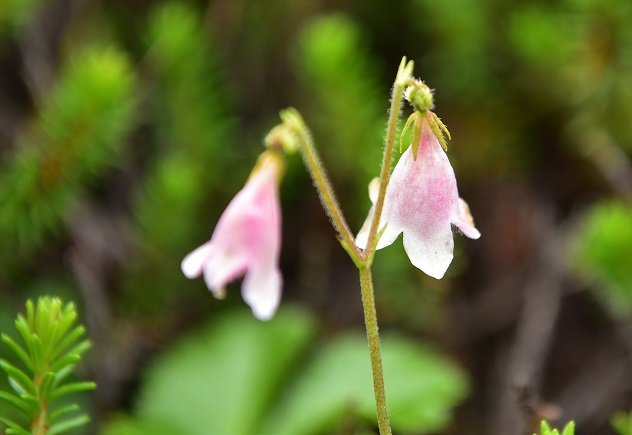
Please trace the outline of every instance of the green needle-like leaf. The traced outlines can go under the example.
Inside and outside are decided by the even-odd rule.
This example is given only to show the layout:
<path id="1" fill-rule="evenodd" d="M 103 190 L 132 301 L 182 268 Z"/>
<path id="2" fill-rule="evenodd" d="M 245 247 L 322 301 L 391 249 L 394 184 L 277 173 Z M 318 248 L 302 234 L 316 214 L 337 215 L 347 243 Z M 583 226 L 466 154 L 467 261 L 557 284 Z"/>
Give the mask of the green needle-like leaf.
<path id="1" fill-rule="evenodd" d="M 72 404 L 65 406 L 54 411 L 50 413 L 50 421 L 52 422 L 61 417 L 71 412 L 73 412 L 79 409 L 79 406 L 76 404 Z"/>
<path id="2" fill-rule="evenodd" d="M 25 365 L 29 370 L 33 370 L 32 362 L 29 356 L 12 338 L 5 334 L 2 334 L 1 338 L 4 343 L 14 352 Z"/>
<path id="3" fill-rule="evenodd" d="M 53 391 L 50 395 L 50 400 L 53 401 L 68 394 L 83 391 L 87 391 L 96 388 L 96 384 L 93 382 L 77 382 L 61 386 Z"/>
<path id="4" fill-rule="evenodd" d="M 33 357 L 35 370 L 33 371 L 36 373 L 44 373 L 46 370 L 46 359 L 44 353 L 44 348 L 42 342 L 38 336 L 34 333 L 32 336 L 33 350 Z"/>
<path id="5" fill-rule="evenodd" d="M 42 408 L 41 404 L 37 397 L 27 393 L 21 395 L 20 398 L 29 406 L 33 413 L 33 415 L 36 415 L 42 412 Z"/>
<path id="6" fill-rule="evenodd" d="M 31 409 L 22 401 L 17 397 L 11 394 L 7 393 L 3 391 L 0 391 L 0 399 L 20 410 L 29 416 L 31 416 Z"/>
<path id="7" fill-rule="evenodd" d="M 8 428 L 5 432 L 5 434 L 10 435 L 31 435 L 30 431 L 28 431 L 15 422 L 9 419 L 2 417 L 0 417 L 0 422 L 1 422 L 7 426 L 8 426 Z"/>
<path id="8" fill-rule="evenodd" d="M 85 328 L 81 325 L 76 327 L 63 338 L 56 347 L 56 351 L 51 354 L 53 359 L 65 351 L 70 345 L 81 337 L 85 334 Z"/>
<path id="9" fill-rule="evenodd" d="M 81 358 L 79 354 L 73 353 L 74 354 L 69 354 L 63 357 L 53 364 L 50 369 L 52 371 L 57 372 L 66 366 L 70 365 L 74 365 L 74 363 L 78 362 Z"/>
<path id="10" fill-rule="evenodd" d="M 45 400 L 47 399 L 52 389 L 53 389 L 56 377 L 55 373 L 51 371 L 46 373 L 42 378 L 40 386 L 40 396 Z"/>
<path id="11" fill-rule="evenodd" d="M 15 383 L 21 387 L 24 391 L 33 395 L 36 395 L 36 389 L 35 385 L 29 377 L 21 371 L 10 364 L 4 360 L 0 360 L 0 366 Z"/>
<path id="12" fill-rule="evenodd" d="M 82 426 L 89 423 L 90 419 L 87 415 L 83 414 L 83 415 L 67 420 L 54 424 L 50 428 L 47 435 L 56 435 Z"/>

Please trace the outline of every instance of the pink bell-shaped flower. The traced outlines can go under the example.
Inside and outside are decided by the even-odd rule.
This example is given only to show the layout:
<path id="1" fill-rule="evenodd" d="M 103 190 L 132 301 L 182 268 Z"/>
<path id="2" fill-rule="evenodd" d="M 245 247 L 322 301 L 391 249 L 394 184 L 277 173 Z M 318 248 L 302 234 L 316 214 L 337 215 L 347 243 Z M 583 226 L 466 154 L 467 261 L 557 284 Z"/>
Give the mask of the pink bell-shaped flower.
<path id="1" fill-rule="evenodd" d="M 191 279 L 204 274 L 204 279 L 210 291 L 219 299 L 224 298 L 224 286 L 245 273 L 242 285 L 242 297 L 251 308 L 254 316 L 261 320 L 268 320 L 272 318 L 280 302 L 282 279 L 278 266 L 281 237 L 281 218 L 278 186 L 283 168 L 283 159 L 274 151 L 266 151 L 261 155 L 246 184 L 234 198 L 221 216 L 210 240 L 186 256 L 182 262 L 181 267 L 185 276 Z"/>
<path id="2" fill-rule="evenodd" d="M 478 239 L 481 233 L 476 229 L 467 204 L 459 196 L 454 172 L 445 153 L 427 121 L 423 121 L 415 160 L 411 146 L 403 153 L 392 174 L 386 191 L 380 226 L 383 231 L 376 248 L 380 249 L 393 243 L 402 231 L 404 248 L 412 264 L 427 274 L 437 279 L 442 278 L 453 258 L 453 237 L 451 225 L 456 225 L 468 238 Z M 369 230 L 374 212 L 372 207 L 364 224 L 356 238 L 356 246 L 366 250 Z M 372 203 L 376 202 L 379 183 L 372 182 L 369 188 Z"/>

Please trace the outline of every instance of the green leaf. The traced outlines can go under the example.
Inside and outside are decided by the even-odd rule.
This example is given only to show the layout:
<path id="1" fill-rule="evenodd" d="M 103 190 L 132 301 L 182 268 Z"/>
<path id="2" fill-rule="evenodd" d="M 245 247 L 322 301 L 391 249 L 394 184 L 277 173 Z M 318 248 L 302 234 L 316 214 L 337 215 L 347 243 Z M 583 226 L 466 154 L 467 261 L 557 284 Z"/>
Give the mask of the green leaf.
<path id="1" fill-rule="evenodd" d="M 20 410 L 26 414 L 26 415 L 31 416 L 31 408 L 27 405 L 21 400 L 17 397 L 11 394 L 7 393 L 3 391 L 0 391 L 0 399 Z"/>
<path id="2" fill-rule="evenodd" d="M 56 423 L 52 425 L 46 435 L 55 435 L 66 432 L 73 429 L 83 426 L 89 423 L 90 419 L 88 415 L 84 414 L 77 417 Z"/>
<path id="3" fill-rule="evenodd" d="M 56 372 L 60 371 L 60 370 L 69 365 L 74 367 L 75 363 L 76 363 L 82 358 L 77 354 L 71 353 L 61 358 L 54 363 L 50 368 L 51 371 Z"/>
<path id="4" fill-rule="evenodd" d="M 567 424 L 563 430 L 562 435 L 574 435 L 575 429 L 575 423 L 572 421 L 568 423 Z"/>
<path id="5" fill-rule="evenodd" d="M 365 336 L 361 334 L 347 334 L 323 345 L 315 357 L 309 357 L 310 363 L 297 359 L 314 335 L 313 323 L 303 312 L 282 310 L 271 322 L 261 323 L 245 312 L 226 315 L 172 349 L 156 361 L 150 369 L 139 394 L 136 420 L 118 418 L 105 430 L 107 434 L 129 433 L 136 434 L 151 434 L 149 428 L 158 427 L 161 422 L 168 422 L 174 433 L 200 434 L 215 433 L 236 433 L 313 434 L 334 432 L 349 413 L 368 423 L 375 423 L 375 411 L 369 355 Z M 467 393 L 467 380 L 458 368 L 435 350 L 403 338 L 388 335 L 382 339 L 387 392 L 393 427 L 396 431 L 421 433 L 440 430 L 450 421 L 452 409 Z"/>
<path id="6" fill-rule="evenodd" d="M 40 386 L 40 396 L 45 400 L 47 400 L 51 390 L 54 385 L 56 376 L 54 372 L 47 372 L 42 378 Z"/>
<path id="7" fill-rule="evenodd" d="M 632 269 L 629 263 L 629 255 L 632 244 L 632 206 L 626 203 L 617 201 L 610 201 L 593 206 L 586 214 L 584 221 L 574 239 L 575 254 L 574 258 L 576 271 L 582 276 L 595 281 L 605 297 L 608 304 L 615 313 L 624 316 L 632 314 Z"/>
<path id="8" fill-rule="evenodd" d="M 75 411 L 79 409 L 79 406 L 76 404 L 72 404 L 68 405 L 51 412 L 49 418 L 51 422 L 67 414 Z"/>
<path id="9" fill-rule="evenodd" d="M 34 384 L 30 378 L 25 374 L 21 371 L 5 361 L 0 359 L 0 366 L 7 374 L 11 380 L 12 380 L 21 388 L 26 392 L 36 396 L 36 388 Z"/>
<path id="10" fill-rule="evenodd" d="M 29 370 L 33 371 L 33 365 L 31 360 L 27 353 L 10 337 L 5 334 L 1 335 L 2 340 L 19 358 L 25 365 Z"/>
<path id="11" fill-rule="evenodd" d="M 44 350 L 42 342 L 38 336 L 33 332 L 32 339 L 33 349 L 34 373 L 41 374 L 45 372 L 47 363 L 46 358 L 44 354 Z"/>
<path id="12" fill-rule="evenodd" d="M 350 412 L 367 421 L 375 422 L 376 416 L 369 355 L 366 337 L 360 334 L 352 334 L 340 337 L 328 344 L 312 362 L 286 395 L 279 407 L 271 414 L 262 432 L 272 432 L 276 434 L 315 433 L 331 433 L 344 415 Z M 394 430 L 405 432 L 417 432 L 438 431 L 451 420 L 451 409 L 467 394 L 467 381 L 457 367 L 431 348 L 413 343 L 400 337 L 386 335 L 381 339 L 385 380 L 391 423 Z"/>
<path id="13" fill-rule="evenodd" d="M 551 430 L 550 427 L 546 421 L 542 420 L 540 426 L 541 435 L 549 435 L 551 434 Z"/>
<path id="14" fill-rule="evenodd" d="M 9 419 L 2 417 L 0 417 L 0 422 L 1 422 L 7 426 L 8 426 L 8 428 L 5 432 L 5 434 L 9 435 L 13 434 L 16 435 L 31 435 L 30 431 L 25 430 L 22 426 Z"/>
<path id="15" fill-rule="evenodd" d="M 52 354 L 52 358 L 56 357 L 65 351 L 68 347 L 85 334 L 85 329 L 82 325 L 78 325 L 62 339 L 56 346 L 55 350 Z"/>
<path id="16" fill-rule="evenodd" d="M 50 401 L 54 401 L 66 395 L 78 392 L 92 390 L 96 388 L 96 384 L 93 382 L 77 382 L 73 383 L 67 384 L 53 390 L 50 395 Z"/>
<path id="17" fill-rule="evenodd" d="M 611 420 L 612 427 L 616 430 L 619 435 L 632 435 L 632 411 L 626 412 L 620 412 L 614 415 Z"/>
<path id="18" fill-rule="evenodd" d="M 39 414 L 42 410 L 42 407 L 40 402 L 36 396 L 26 393 L 20 396 L 21 400 L 29 406 L 32 411 L 32 414 L 35 415 Z"/>
<path id="19" fill-rule="evenodd" d="M 223 316 L 179 345 L 174 347 L 154 364 L 147 374 L 137 413 L 143 421 L 167 421 L 177 429 L 176 433 L 197 434 L 237 434 L 256 433 L 261 420 L 274 400 L 273 395 L 281 386 L 300 353 L 314 335 L 313 321 L 300 311 L 284 309 L 270 321 L 264 323 L 254 319 L 248 310 Z"/>

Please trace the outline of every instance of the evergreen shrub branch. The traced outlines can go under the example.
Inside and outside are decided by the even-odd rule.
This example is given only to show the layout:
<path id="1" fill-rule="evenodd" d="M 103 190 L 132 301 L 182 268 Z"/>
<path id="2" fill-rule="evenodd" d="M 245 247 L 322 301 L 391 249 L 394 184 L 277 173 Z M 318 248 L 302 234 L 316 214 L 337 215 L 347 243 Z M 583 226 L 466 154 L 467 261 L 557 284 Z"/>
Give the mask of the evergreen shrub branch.
<path id="1" fill-rule="evenodd" d="M 6 334 L 1 335 L 2 342 L 12 350 L 25 368 L 20 368 L 0 358 L 0 367 L 6 374 L 13 392 L 0 391 L 0 399 L 12 406 L 24 415 L 27 425 L 1 416 L 0 421 L 8 427 L 5 434 L 22 435 L 26 434 L 39 435 L 56 435 L 86 424 L 89 420 L 88 415 L 75 413 L 80 407 L 74 403 L 55 406 L 58 399 L 77 392 L 95 389 L 94 382 L 72 382 L 67 379 L 85 352 L 90 348 L 90 342 L 85 337 L 85 327 L 76 324 L 77 313 L 72 302 L 64 305 L 59 298 L 40 297 L 35 305 L 30 299 L 26 304 L 26 315 L 18 315 L 15 323 L 22 345 Z"/>
<path id="2" fill-rule="evenodd" d="M 40 103 L 31 128 L 18 141 L 17 152 L 12 162 L 2 169 L 0 177 L 0 236 L 12 252 L 25 253 L 41 244 L 48 233 L 57 228 L 72 202 L 85 184 L 95 179 L 106 167 L 114 162 L 126 135 L 133 123 L 133 80 L 128 62 L 123 55 L 113 50 L 91 49 L 76 57 L 62 68 L 59 79 L 50 94 Z M 12 258 L 4 248 L 0 253 L 4 262 Z"/>

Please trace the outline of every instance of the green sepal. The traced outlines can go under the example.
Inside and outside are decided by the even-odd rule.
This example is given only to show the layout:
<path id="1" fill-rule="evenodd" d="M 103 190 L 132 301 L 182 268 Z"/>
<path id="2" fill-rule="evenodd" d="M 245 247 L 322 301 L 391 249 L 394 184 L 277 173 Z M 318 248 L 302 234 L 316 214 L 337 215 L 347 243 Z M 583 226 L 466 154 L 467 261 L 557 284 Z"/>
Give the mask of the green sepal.
<path id="1" fill-rule="evenodd" d="M 451 140 L 451 136 L 446 126 L 434 112 L 429 112 L 431 117 L 429 124 L 431 128 L 433 133 L 440 143 L 444 151 L 448 151 L 447 143 L 444 136 L 444 132 Z"/>
<path id="2" fill-rule="evenodd" d="M 85 414 L 78 416 L 71 419 L 62 421 L 58 423 L 51 425 L 46 435 L 56 435 L 85 425 L 90 422 L 90 418 Z"/>
<path id="3" fill-rule="evenodd" d="M 7 393 L 3 391 L 0 391 L 0 399 L 9 404 L 13 406 L 23 412 L 30 417 L 32 415 L 31 410 L 26 404 L 17 397 L 11 394 Z"/>
<path id="4" fill-rule="evenodd" d="M 19 345 L 9 336 L 3 333 L 1 336 L 2 341 L 12 350 L 25 365 L 30 371 L 33 371 L 33 367 L 32 362 L 29 356 L 20 345 Z"/>
<path id="5" fill-rule="evenodd" d="M 72 393 L 84 391 L 92 390 L 96 388 L 96 384 L 94 382 L 86 381 L 84 382 L 78 382 L 67 384 L 55 389 L 52 392 L 49 397 L 51 402 L 56 400 L 59 398 Z"/>
<path id="6" fill-rule="evenodd" d="M 419 112 L 415 112 L 416 118 L 417 118 L 414 124 L 413 129 L 413 135 L 411 139 L 411 145 L 414 159 L 416 162 L 418 151 L 421 134 L 422 123 L 424 122 L 424 118 Z"/>
<path id="7" fill-rule="evenodd" d="M 412 113 L 407 120 L 400 136 L 399 145 L 399 150 L 401 154 L 403 148 L 402 144 L 404 139 L 404 137 L 408 130 L 410 126 L 415 120 L 415 113 Z"/>

